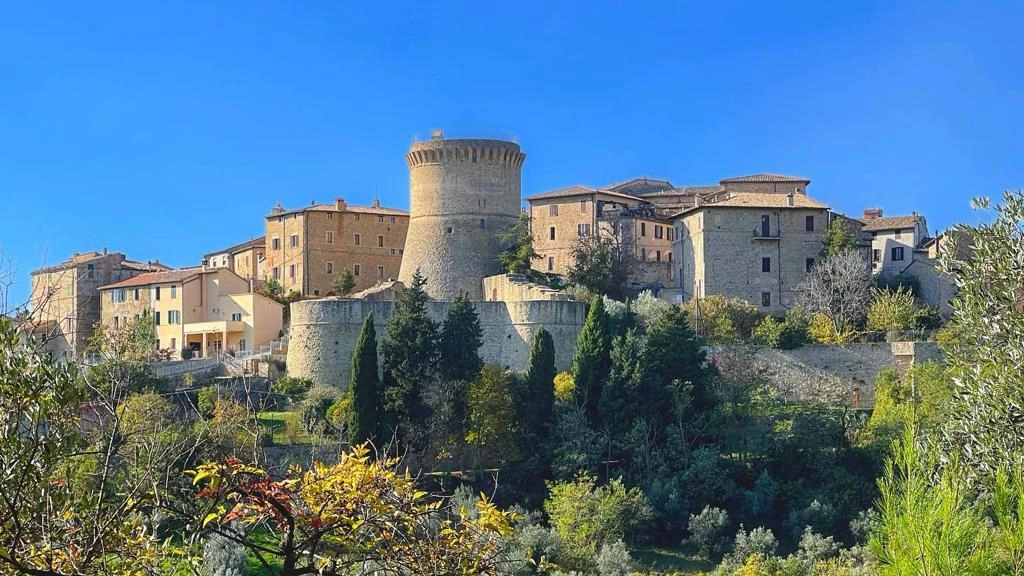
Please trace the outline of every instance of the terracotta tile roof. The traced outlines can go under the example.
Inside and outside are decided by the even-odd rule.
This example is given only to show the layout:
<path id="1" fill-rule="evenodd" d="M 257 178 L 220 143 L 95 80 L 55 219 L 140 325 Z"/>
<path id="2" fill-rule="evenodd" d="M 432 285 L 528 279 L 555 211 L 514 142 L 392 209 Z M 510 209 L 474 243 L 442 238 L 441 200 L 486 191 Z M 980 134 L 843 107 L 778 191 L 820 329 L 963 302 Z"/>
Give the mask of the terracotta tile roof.
<path id="1" fill-rule="evenodd" d="M 875 232 L 879 231 L 912 228 L 922 219 L 922 215 L 906 215 L 904 216 L 887 216 L 879 217 L 863 220 L 864 224 L 863 230 Z"/>
<path id="2" fill-rule="evenodd" d="M 758 208 L 805 208 L 828 209 L 828 205 L 813 199 L 803 194 L 792 194 L 793 206 L 789 206 L 788 199 L 791 195 L 775 193 L 723 193 L 716 197 L 709 198 L 698 206 L 693 206 L 678 213 L 675 216 L 695 211 L 704 208 L 725 207 Z"/>
<path id="3" fill-rule="evenodd" d="M 265 236 L 260 236 L 235 245 L 222 250 L 212 252 L 204 255 L 204 258 L 217 254 L 230 253 L 234 253 L 239 251 L 256 247 L 265 246 Z"/>
<path id="4" fill-rule="evenodd" d="M 72 268 L 78 265 L 106 257 L 118 255 L 119 253 L 115 252 L 111 252 L 107 254 L 103 254 L 99 252 L 87 252 L 73 255 L 63 262 L 50 266 L 37 269 L 32 271 L 31 275 L 41 274 L 63 270 Z M 158 262 L 144 263 L 126 259 L 121 262 L 121 267 L 138 270 L 153 271 L 166 270 L 170 268 Z"/>
<path id="5" fill-rule="evenodd" d="M 278 212 L 273 212 L 265 217 L 268 218 L 311 211 L 349 212 L 356 213 L 365 213 L 381 215 L 408 216 L 410 211 L 394 208 L 390 208 L 378 206 L 359 206 L 346 204 L 343 210 L 338 210 L 336 204 L 314 204 L 306 207 Z"/>
<path id="6" fill-rule="evenodd" d="M 643 196 L 651 193 L 673 188 L 673 184 L 668 180 L 647 178 L 648 177 L 637 177 L 621 182 L 610 184 L 600 188 L 604 190 L 640 196 Z"/>
<path id="7" fill-rule="evenodd" d="M 809 183 L 810 179 L 803 177 L 764 173 L 728 178 L 720 180 L 721 183 L 769 183 L 798 182 Z"/>
<path id="8" fill-rule="evenodd" d="M 203 272 L 201 268 L 196 267 L 194 268 L 189 268 L 146 273 L 108 285 L 100 287 L 101 290 L 120 288 L 144 286 L 153 284 L 175 282 L 181 282 L 198 275 Z"/>
<path id="9" fill-rule="evenodd" d="M 526 201 L 541 200 L 545 199 L 597 194 L 602 194 L 634 201 L 639 202 L 644 202 L 642 198 L 626 194 L 579 185 L 575 185 L 526 197 Z"/>
<path id="10" fill-rule="evenodd" d="M 721 191 L 721 185 L 696 185 L 694 186 L 685 186 L 677 187 L 650 193 L 640 194 L 641 197 L 648 198 L 663 196 L 691 196 L 699 194 L 703 196 Z"/>
<path id="11" fill-rule="evenodd" d="M 171 270 L 170 267 L 155 261 L 146 263 L 128 260 L 123 261 L 120 267 L 134 270 L 147 271 L 154 271 L 152 272 Z"/>

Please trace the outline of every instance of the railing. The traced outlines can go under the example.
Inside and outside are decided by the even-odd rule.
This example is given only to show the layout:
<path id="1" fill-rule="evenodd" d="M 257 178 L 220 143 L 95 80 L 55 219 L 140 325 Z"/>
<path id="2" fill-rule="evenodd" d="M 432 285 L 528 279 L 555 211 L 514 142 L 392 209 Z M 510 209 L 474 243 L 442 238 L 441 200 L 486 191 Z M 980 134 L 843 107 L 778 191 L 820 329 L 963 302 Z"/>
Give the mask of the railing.
<path id="1" fill-rule="evenodd" d="M 218 354 L 210 357 L 186 360 L 176 362 L 156 363 L 150 365 L 152 372 L 159 376 L 170 376 L 199 371 L 211 368 L 222 363 L 222 357 Z"/>
<path id="2" fill-rule="evenodd" d="M 776 240 L 780 238 L 781 234 L 779 230 L 773 231 L 775 232 L 769 231 L 767 233 L 763 230 L 754 228 L 752 232 L 753 239 L 767 239 Z"/>

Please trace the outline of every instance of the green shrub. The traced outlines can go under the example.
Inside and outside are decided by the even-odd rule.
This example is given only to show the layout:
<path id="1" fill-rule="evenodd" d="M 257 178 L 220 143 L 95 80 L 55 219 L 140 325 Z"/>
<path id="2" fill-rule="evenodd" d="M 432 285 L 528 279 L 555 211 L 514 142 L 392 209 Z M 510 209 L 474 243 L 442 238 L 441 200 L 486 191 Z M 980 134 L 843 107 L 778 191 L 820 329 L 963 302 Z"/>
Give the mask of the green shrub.
<path id="1" fill-rule="evenodd" d="M 195 353 L 193 349 L 189 347 L 183 347 L 180 352 L 180 356 L 182 360 L 188 360 L 193 358 Z"/>
<path id="2" fill-rule="evenodd" d="M 808 328 L 809 320 L 801 308 L 791 308 L 782 321 L 770 316 L 764 318 L 753 331 L 751 339 L 753 343 L 779 349 L 794 349 L 804 345 L 808 336 Z"/>
<path id="3" fill-rule="evenodd" d="M 724 544 L 724 531 L 728 524 L 728 513 L 724 510 L 706 505 L 700 514 L 690 514 L 687 528 L 692 535 L 687 541 L 696 547 L 700 553 L 705 556 L 720 552 Z"/>
<path id="4" fill-rule="evenodd" d="M 703 298 L 690 300 L 683 304 L 683 308 L 687 311 L 690 323 L 702 341 L 710 345 L 733 344 L 749 341 L 753 332 L 762 320 L 763 316 L 759 308 L 743 300 L 716 295 L 712 295 Z"/>
<path id="5" fill-rule="evenodd" d="M 273 383 L 272 390 L 276 393 L 291 397 L 298 397 L 309 391 L 312 387 L 313 383 L 310 379 L 291 376 L 284 376 Z"/>
<path id="6" fill-rule="evenodd" d="M 215 387 L 211 386 L 200 389 L 197 393 L 197 411 L 205 418 L 209 418 L 213 416 L 216 403 L 219 398 L 219 392 Z"/>
<path id="7" fill-rule="evenodd" d="M 303 428 L 308 434 L 332 432 L 334 429 L 328 420 L 327 415 L 330 408 L 340 396 L 340 392 L 334 388 L 324 387 L 318 387 L 309 390 L 298 411 L 300 415 Z"/>

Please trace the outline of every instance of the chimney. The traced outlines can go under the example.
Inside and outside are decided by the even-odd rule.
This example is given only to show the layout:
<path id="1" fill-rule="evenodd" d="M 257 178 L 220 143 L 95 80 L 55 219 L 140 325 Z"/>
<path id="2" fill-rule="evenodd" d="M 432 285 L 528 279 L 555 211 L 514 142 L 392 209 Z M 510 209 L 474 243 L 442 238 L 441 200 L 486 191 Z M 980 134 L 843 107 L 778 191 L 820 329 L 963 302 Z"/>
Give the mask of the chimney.
<path id="1" fill-rule="evenodd" d="M 108 253 L 108 248 L 104 246 L 102 252 L 105 257 Z"/>
<path id="2" fill-rule="evenodd" d="M 882 217 L 883 212 L 881 208 L 875 208 L 873 209 L 865 209 L 863 213 L 863 220 L 871 220 Z"/>
<path id="3" fill-rule="evenodd" d="M 335 209 L 338 211 L 344 211 L 346 208 L 346 204 L 344 199 L 338 196 L 335 200 Z"/>
<path id="4" fill-rule="evenodd" d="M 373 200 L 372 205 L 373 208 L 378 208 L 380 207 L 380 203 L 379 198 L 375 197 Z"/>
<path id="5" fill-rule="evenodd" d="M 280 202 L 274 206 L 271 211 L 271 214 L 280 214 L 284 212 L 285 211 L 283 207 L 280 203 Z"/>

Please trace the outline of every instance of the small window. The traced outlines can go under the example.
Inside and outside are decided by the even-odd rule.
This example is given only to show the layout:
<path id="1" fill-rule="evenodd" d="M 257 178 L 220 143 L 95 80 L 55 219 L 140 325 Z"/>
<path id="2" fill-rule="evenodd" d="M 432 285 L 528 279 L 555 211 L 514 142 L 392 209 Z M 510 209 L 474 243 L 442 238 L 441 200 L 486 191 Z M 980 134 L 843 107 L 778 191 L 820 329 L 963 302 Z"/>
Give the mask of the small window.
<path id="1" fill-rule="evenodd" d="M 357 221 L 360 221 L 360 215 L 359 213 L 355 213 L 354 215 L 354 219 Z"/>
<path id="2" fill-rule="evenodd" d="M 329 274 L 333 274 L 333 262 L 326 262 L 326 274 L 331 275 Z"/>
<path id="3" fill-rule="evenodd" d="M 585 200 L 581 200 L 580 205 L 580 212 L 583 213 L 587 213 L 588 211 L 588 202 Z"/>
<path id="4" fill-rule="evenodd" d="M 771 261 L 770 257 L 762 257 L 762 272 L 771 272 Z"/>
<path id="5" fill-rule="evenodd" d="M 479 225 L 480 229 L 485 229 L 486 227 L 486 222 L 484 218 L 480 218 L 482 219 L 479 219 Z"/>
<path id="6" fill-rule="evenodd" d="M 173 299 L 171 300 L 177 299 L 177 287 L 176 285 L 172 285 L 171 287 L 170 285 L 170 299 Z"/>
<path id="7" fill-rule="evenodd" d="M 353 242 L 355 246 L 360 246 L 361 244 L 361 236 L 359 233 L 355 233 L 354 236 Z"/>
<path id="8" fill-rule="evenodd" d="M 873 249 L 872 252 L 872 263 L 876 263 L 880 261 L 881 259 L 881 250 L 879 249 Z"/>
<path id="9" fill-rule="evenodd" d="M 815 230 L 815 220 L 813 215 L 807 215 L 805 218 L 805 231 L 811 232 Z"/>
<path id="10" fill-rule="evenodd" d="M 647 255 L 646 248 L 641 248 L 641 253 L 640 260 L 644 263 L 647 259 Z"/>
<path id="11" fill-rule="evenodd" d="M 141 300 L 140 299 L 140 289 L 136 287 L 133 291 L 133 297 L 135 301 Z"/>
<path id="12" fill-rule="evenodd" d="M 761 303 L 762 307 L 771 307 L 771 292 L 761 292 Z"/>
<path id="13" fill-rule="evenodd" d="M 641 221 L 640 228 L 640 233 L 641 237 L 646 237 L 646 223 L 642 222 Z"/>
<path id="14" fill-rule="evenodd" d="M 360 276 L 361 268 L 359 264 L 354 264 L 353 269 L 353 275 L 356 276 Z"/>
<path id="15" fill-rule="evenodd" d="M 173 338 L 172 336 L 171 341 L 170 348 L 172 351 L 177 349 L 176 342 L 176 338 Z"/>
<path id="16" fill-rule="evenodd" d="M 289 266 L 289 278 L 294 280 L 295 276 L 296 266 L 293 264 Z"/>
<path id="17" fill-rule="evenodd" d="M 549 240 L 555 240 L 556 238 L 556 229 L 553 225 L 549 230 Z"/>
<path id="18" fill-rule="evenodd" d="M 389 220 L 389 221 L 391 224 L 395 224 L 396 222 L 396 217 L 392 216 L 391 216 Z"/>
<path id="19" fill-rule="evenodd" d="M 588 237 L 590 234 L 590 224 L 586 223 L 578 224 L 578 235 L 581 237 Z"/>
<path id="20" fill-rule="evenodd" d="M 662 254 L 660 250 L 656 250 L 656 256 L 655 260 L 659 262 L 661 261 L 661 258 Z"/>
<path id="21" fill-rule="evenodd" d="M 895 232 L 895 238 L 901 238 L 901 231 L 900 229 L 896 229 Z"/>
<path id="22" fill-rule="evenodd" d="M 279 267 L 273 267 L 272 270 L 272 278 L 277 281 L 280 277 Z"/>
<path id="23" fill-rule="evenodd" d="M 769 215 L 761 215 L 761 237 L 768 237 L 770 234 L 770 219 Z"/>
<path id="24" fill-rule="evenodd" d="M 893 247 L 891 251 L 891 255 L 892 255 L 891 259 L 894 261 L 903 261 L 904 257 L 904 247 Z"/>
<path id="25" fill-rule="evenodd" d="M 161 323 L 161 312 L 159 311 L 155 311 L 154 314 L 154 324 L 156 325 L 160 325 Z"/>
<path id="26" fill-rule="evenodd" d="M 555 260 L 553 256 L 549 256 L 547 259 L 547 270 L 549 271 L 553 271 L 554 267 Z"/>
<path id="27" fill-rule="evenodd" d="M 392 248 L 390 250 L 390 255 L 394 256 L 394 255 L 398 254 L 397 253 L 396 249 Z"/>
<path id="28" fill-rule="evenodd" d="M 384 217 L 383 215 L 379 215 L 377 216 L 377 220 L 379 223 L 383 223 L 384 221 Z"/>
<path id="29" fill-rule="evenodd" d="M 815 259 L 813 258 L 806 258 L 805 261 L 805 271 L 809 273 L 812 269 L 815 263 Z"/>
<path id="30" fill-rule="evenodd" d="M 87 277 L 90 278 L 94 278 L 94 265 L 92 264 L 88 264 L 87 267 Z"/>
<path id="31" fill-rule="evenodd" d="M 675 238 L 673 238 L 674 234 L 674 227 L 667 227 L 666 230 L 666 239 L 670 241 L 671 241 Z"/>
<path id="32" fill-rule="evenodd" d="M 238 322 L 242 320 L 242 314 L 240 313 L 232 313 L 231 318 L 232 321 L 234 321 Z"/>
<path id="33" fill-rule="evenodd" d="M 660 225 L 655 225 L 654 232 L 654 237 L 657 239 L 662 239 L 664 236 L 664 227 Z"/>
<path id="34" fill-rule="evenodd" d="M 299 245 L 299 237 L 297 234 L 293 234 L 290 238 L 290 246 L 293 247 L 298 247 Z"/>
<path id="35" fill-rule="evenodd" d="M 280 250 L 280 239 L 276 237 L 272 239 L 272 249 L 275 250 Z"/>
<path id="36" fill-rule="evenodd" d="M 327 231 L 326 234 L 326 243 L 331 244 L 335 243 L 334 242 L 334 232 L 332 231 Z"/>
<path id="37" fill-rule="evenodd" d="M 384 236 L 378 236 L 378 243 L 377 241 L 378 247 L 384 247 Z"/>
<path id="38" fill-rule="evenodd" d="M 158 301 L 161 299 L 161 288 L 162 287 L 158 286 L 155 289 L 155 295 L 154 299 Z"/>
<path id="39" fill-rule="evenodd" d="M 453 227 L 447 227 L 446 229 L 446 233 L 448 234 L 452 234 L 453 232 Z"/>
<path id="40" fill-rule="evenodd" d="M 385 271 L 384 266 L 378 266 L 377 269 L 377 277 L 380 278 L 384 278 L 385 274 Z"/>
<path id="41" fill-rule="evenodd" d="M 549 205 L 549 216 L 553 217 L 558 216 L 558 204 L 553 204 Z"/>
<path id="42" fill-rule="evenodd" d="M 120 329 L 119 328 L 119 317 L 115 316 L 114 315 L 113 322 L 113 328 L 116 330 Z"/>
<path id="43" fill-rule="evenodd" d="M 668 262 L 672 262 L 673 254 L 671 251 L 669 252 L 667 252 L 667 260 Z"/>
<path id="44" fill-rule="evenodd" d="M 180 324 L 180 311 L 176 310 L 169 310 L 168 313 L 168 324 Z"/>

